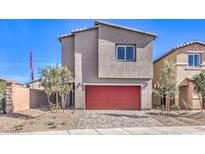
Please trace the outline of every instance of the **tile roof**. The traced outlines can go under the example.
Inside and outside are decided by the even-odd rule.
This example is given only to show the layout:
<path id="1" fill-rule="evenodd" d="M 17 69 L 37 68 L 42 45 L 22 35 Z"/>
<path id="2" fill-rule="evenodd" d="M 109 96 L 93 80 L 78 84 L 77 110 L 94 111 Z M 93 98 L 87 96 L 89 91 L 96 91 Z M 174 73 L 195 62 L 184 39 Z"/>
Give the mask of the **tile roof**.
<path id="1" fill-rule="evenodd" d="M 154 63 L 167 56 L 173 52 L 177 49 L 182 48 L 186 46 L 191 45 L 196 43 L 200 44 L 205 45 L 205 43 L 201 41 L 197 40 L 193 40 L 193 41 L 183 43 L 183 44 L 178 45 L 170 50 L 166 53 L 155 60 L 154 59 Z"/>

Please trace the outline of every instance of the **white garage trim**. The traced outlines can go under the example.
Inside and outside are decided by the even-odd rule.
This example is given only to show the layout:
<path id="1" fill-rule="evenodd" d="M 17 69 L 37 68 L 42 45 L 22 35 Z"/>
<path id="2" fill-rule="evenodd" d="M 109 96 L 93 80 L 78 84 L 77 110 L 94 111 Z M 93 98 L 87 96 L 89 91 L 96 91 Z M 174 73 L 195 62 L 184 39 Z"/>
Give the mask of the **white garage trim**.
<path id="1" fill-rule="evenodd" d="M 138 84 L 124 83 L 84 83 L 82 84 L 86 86 L 86 85 L 90 85 L 93 86 L 91 85 L 105 86 L 141 86 L 145 84 Z"/>

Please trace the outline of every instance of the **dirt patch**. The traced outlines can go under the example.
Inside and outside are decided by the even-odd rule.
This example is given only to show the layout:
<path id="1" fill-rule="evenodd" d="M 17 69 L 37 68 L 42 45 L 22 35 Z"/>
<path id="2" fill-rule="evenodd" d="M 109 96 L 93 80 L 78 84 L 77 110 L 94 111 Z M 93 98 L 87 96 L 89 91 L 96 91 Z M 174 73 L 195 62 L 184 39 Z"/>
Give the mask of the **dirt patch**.
<path id="1" fill-rule="evenodd" d="M 201 113 L 197 111 L 174 111 L 170 112 L 169 116 L 166 118 L 165 119 L 165 114 L 160 111 L 153 111 L 146 113 L 152 116 L 152 117 L 156 119 L 162 123 L 166 126 L 192 126 L 201 125 L 205 125 L 205 112 Z"/>
<path id="2" fill-rule="evenodd" d="M 81 114 L 81 112 L 75 111 L 74 114 L 71 110 L 67 110 L 64 112 L 60 111 L 56 113 L 52 113 L 52 112 L 40 109 L 30 109 L 32 110 L 28 110 L 16 113 L 4 115 L 0 116 L 0 132 L 20 132 L 37 131 L 56 130 L 58 130 L 75 129 L 80 118 Z"/>

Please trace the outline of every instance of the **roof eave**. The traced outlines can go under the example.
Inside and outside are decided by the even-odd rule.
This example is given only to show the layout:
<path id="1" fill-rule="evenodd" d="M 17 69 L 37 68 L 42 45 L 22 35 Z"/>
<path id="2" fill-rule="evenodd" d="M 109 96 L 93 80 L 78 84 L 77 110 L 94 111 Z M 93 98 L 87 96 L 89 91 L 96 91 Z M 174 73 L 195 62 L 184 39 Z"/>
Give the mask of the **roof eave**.
<path id="1" fill-rule="evenodd" d="M 147 35 L 154 37 L 152 38 L 155 39 L 157 38 L 157 35 L 153 33 L 147 32 L 140 30 L 132 28 L 127 27 L 114 24 L 113 24 L 106 22 L 98 20 L 96 22 L 95 20 L 95 25 L 102 24 L 109 26 L 110 26 L 123 29 L 135 32 Z"/>
<path id="2" fill-rule="evenodd" d="M 75 35 L 73 34 L 80 32 L 94 29 L 99 28 L 97 26 L 94 26 L 90 27 L 79 29 L 74 30 L 69 34 L 58 36 L 58 39 L 61 43 L 62 41 L 62 39 L 65 38 L 70 37 Z"/>
<path id="3" fill-rule="evenodd" d="M 94 29 L 97 29 L 99 27 L 95 25 L 96 26 L 82 28 L 80 29 L 73 30 L 71 33 L 74 34 L 79 32 L 86 31 Z"/>
<path id="4" fill-rule="evenodd" d="M 65 38 L 70 37 L 75 35 L 71 33 L 71 34 L 62 35 L 58 36 L 57 37 L 60 42 L 62 42 L 62 39 Z"/>
<path id="5" fill-rule="evenodd" d="M 40 81 L 40 79 L 38 79 L 25 83 L 26 85 L 29 84 L 34 83 L 38 81 Z"/>

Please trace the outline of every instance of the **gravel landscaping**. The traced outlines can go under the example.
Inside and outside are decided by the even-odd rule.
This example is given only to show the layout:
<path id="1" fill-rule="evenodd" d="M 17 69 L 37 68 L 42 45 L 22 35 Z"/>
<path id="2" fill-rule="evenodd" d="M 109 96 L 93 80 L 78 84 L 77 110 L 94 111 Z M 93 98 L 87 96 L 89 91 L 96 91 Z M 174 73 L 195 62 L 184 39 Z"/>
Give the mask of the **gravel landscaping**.
<path id="1" fill-rule="evenodd" d="M 107 110 L 109 111 L 84 111 L 77 126 L 79 128 L 110 128 L 129 127 L 144 127 L 159 126 L 163 126 L 163 124 L 149 115 L 142 111 L 111 111 Z"/>

